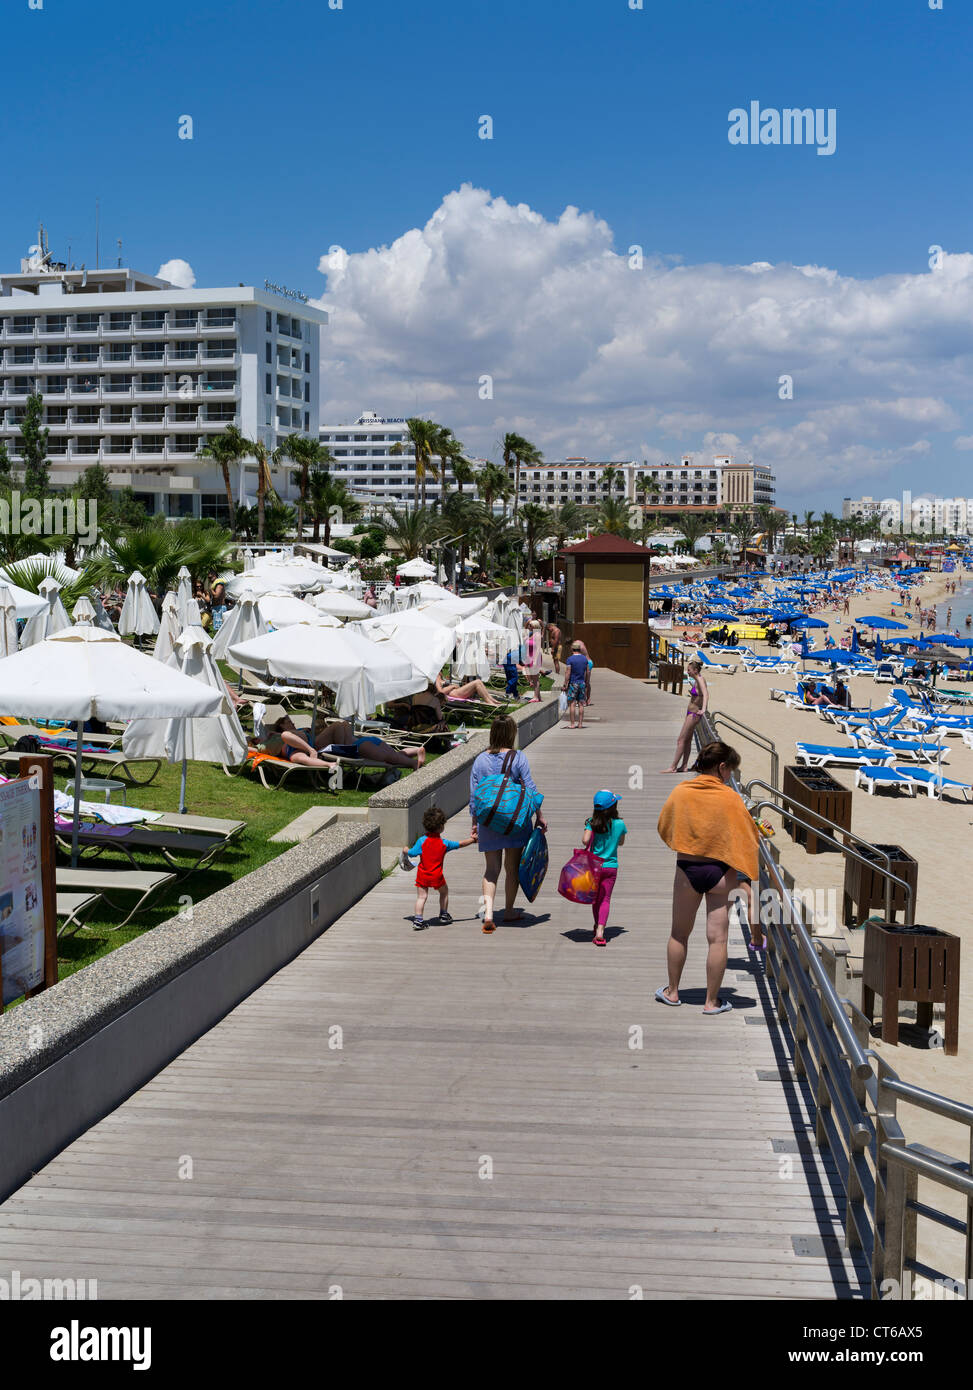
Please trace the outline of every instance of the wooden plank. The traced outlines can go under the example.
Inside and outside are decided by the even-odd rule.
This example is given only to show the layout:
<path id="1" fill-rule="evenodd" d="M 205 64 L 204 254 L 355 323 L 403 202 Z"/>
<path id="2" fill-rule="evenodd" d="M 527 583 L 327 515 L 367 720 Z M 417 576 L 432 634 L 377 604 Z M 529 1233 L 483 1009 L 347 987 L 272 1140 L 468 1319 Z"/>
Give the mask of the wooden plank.
<path id="1" fill-rule="evenodd" d="M 853 1262 L 795 1257 L 791 1236 L 841 1235 L 831 1159 L 827 1154 L 777 1155 L 771 1140 L 814 1135 L 802 1089 L 757 1080 L 778 1066 L 773 1027 L 746 1028 L 766 991 L 753 977 L 739 928 L 732 928 L 726 993 L 739 1007 L 715 1020 L 702 1018 L 705 944 L 698 930 L 691 944 L 682 1010 L 664 1009 L 652 997 L 664 979 L 673 861 L 654 827 L 673 780 L 656 774 L 670 759 L 681 710 L 644 684 L 599 670 L 594 685 L 596 724 L 552 730 L 528 750 L 550 825 L 551 877 L 525 920 L 484 937 L 475 916 L 482 860 L 474 848 L 450 855 L 447 865 L 455 925 L 412 932 L 413 886 L 401 872 L 383 881 L 300 956 L 0 1207 L 0 1258 L 67 1268 L 99 1280 L 99 1297 L 324 1298 L 337 1282 L 346 1298 L 629 1298 L 634 1285 L 648 1298 L 835 1298 L 859 1291 Z M 620 793 L 628 831 L 605 950 L 590 946 L 590 913 L 556 897 L 553 877 L 578 840 L 594 789 L 608 784 Z M 469 819 L 455 816 L 446 834 L 462 839 Z M 182 1181 L 178 1164 L 189 1156 L 194 1176 Z"/>

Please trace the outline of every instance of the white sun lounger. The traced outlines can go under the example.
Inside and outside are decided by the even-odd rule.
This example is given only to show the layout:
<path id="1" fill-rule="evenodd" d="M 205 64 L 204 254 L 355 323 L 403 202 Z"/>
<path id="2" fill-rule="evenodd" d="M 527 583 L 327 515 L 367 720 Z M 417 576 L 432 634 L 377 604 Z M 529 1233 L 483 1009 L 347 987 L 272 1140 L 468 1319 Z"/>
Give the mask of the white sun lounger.
<path id="1" fill-rule="evenodd" d="M 125 926 L 157 889 L 161 889 L 176 880 L 177 876 L 174 872 L 157 872 L 136 870 L 81 868 L 68 868 L 59 866 L 56 870 L 56 885 L 58 892 L 84 890 L 89 894 L 101 894 L 110 906 L 117 908 L 108 895 L 113 892 L 134 893 L 139 895 L 135 905 L 122 922 L 116 924 L 110 929 L 115 930 Z"/>
<path id="2" fill-rule="evenodd" d="M 820 745 L 798 742 L 796 745 L 798 762 L 809 767 L 824 767 L 830 765 L 852 767 L 860 767 L 872 765 L 891 765 L 895 755 L 891 750 L 880 756 L 880 750 L 866 750 L 854 747 Z"/>

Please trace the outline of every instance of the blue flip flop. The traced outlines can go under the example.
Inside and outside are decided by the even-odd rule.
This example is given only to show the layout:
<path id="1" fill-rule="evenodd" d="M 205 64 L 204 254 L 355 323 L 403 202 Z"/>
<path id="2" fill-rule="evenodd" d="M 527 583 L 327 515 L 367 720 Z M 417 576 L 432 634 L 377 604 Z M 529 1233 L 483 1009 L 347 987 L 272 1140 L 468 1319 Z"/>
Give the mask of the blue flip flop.
<path id="1" fill-rule="evenodd" d="M 657 989 L 655 996 L 656 1000 L 670 1007 L 680 1007 L 683 1001 L 673 1001 L 666 997 L 664 990 L 668 987 L 664 986 Z"/>
<path id="2" fill-rule="evenodd" d="M 733 1006 L 728 1000 L 720 1001 L 719 1007 L 715 1010 L 710 1011 L 702 1010 L 703 1016 L 712 1016 L 730 1011 L 732 1011 Z"/>

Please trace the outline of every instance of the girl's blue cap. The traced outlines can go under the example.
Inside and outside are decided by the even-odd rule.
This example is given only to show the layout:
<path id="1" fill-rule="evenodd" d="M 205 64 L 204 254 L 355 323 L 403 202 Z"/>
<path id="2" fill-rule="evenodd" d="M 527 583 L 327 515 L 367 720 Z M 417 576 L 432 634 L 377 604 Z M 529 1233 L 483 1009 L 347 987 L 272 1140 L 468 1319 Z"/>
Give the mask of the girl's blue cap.
<path id="1" fill-rule="evenodd" d="M 596 808 L 600 808 L 607 809 L 612 807 L 620 801 L 619 797 L 609 790 L 605 789 L 595 793 L 593 803 Z"/>

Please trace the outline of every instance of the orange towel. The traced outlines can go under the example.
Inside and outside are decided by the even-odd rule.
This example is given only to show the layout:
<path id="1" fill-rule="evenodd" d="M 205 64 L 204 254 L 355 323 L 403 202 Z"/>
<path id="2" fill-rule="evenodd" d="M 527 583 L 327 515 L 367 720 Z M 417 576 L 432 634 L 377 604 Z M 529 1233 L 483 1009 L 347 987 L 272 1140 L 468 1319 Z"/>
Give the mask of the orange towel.
<path id="1" fill-rule="evenodd" d="M 247 753 L 247 760 L 252 768 L 256 768 L 262 761 L 269 761 L 279 765 L 290 766 L 289 761 L 275 755 L 250 747 Z"/>
<path id="2" fill-rule="evenodd" d="M 678 854 L 719 860 L 756 881 L 758 877 L 758 829 L 738 793 L 728 786 L 717 775 L 703 774 L 674 788 L 663 807 L 658 824 L 658 832 L 663 841 Z"/>

